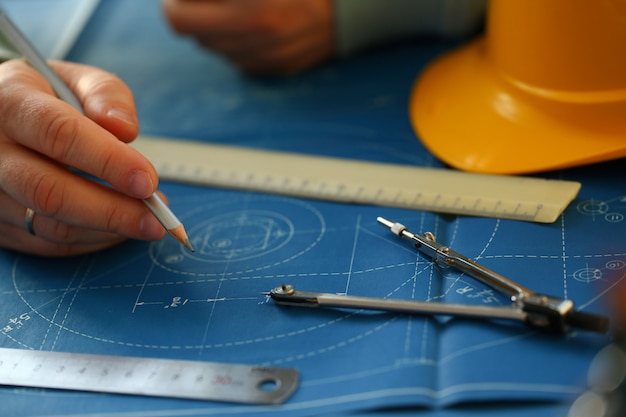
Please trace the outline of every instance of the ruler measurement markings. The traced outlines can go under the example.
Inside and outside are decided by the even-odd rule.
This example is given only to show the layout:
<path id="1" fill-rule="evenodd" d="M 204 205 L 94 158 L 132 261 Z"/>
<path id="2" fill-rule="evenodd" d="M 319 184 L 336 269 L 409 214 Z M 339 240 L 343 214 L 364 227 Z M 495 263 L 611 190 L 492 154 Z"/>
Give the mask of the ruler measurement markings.
<path id="1" fill-rule="evenodd" d="M 142 137 L 135 146 L 155 163 L 162 179 L 215 186 L 268 192 L 329 200 L 391 206 L 448 213 L 510 218 L 542 222 L 553 222 L 578 192 L 581 184 L 569 181 L 543 180 L 534 178 L 497 176 L 463 173 L 451 170 L 427 168 L 257 150 L 205 143 Z M 532 217 L 514 208 L 518 206 L 542 206 Z M 198 168 L 179 171 L 176 167 L 181 165 Z M 401 195 L 415 196 L 404 199 Z"/>
<path id="2" fill-rule="evenodd" d="M 264 404 L 275 404 L 283 402 L 293 393 L 298 383 L 298 375 L 294 369 L 261 367 L 247 365 L 165 359 L 39 351 L 0 348 L 0 385 L 58 389 L 154 396 Z M 271 390 L 263 385 L 268 382 L 274 383 Z"/>

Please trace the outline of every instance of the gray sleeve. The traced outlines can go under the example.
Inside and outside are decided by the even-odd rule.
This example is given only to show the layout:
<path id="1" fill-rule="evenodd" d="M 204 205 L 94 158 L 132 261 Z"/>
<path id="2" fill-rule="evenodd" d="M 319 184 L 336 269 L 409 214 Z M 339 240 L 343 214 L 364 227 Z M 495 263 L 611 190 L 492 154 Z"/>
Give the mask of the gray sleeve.
<path id="1" fill-rule="evenodd" d="M 343 56 L 377 45 L 408 37 L 423 36 L 431 36 L 449 38 L 466 36 L 476 32 L 482 23 L 486 7 L 486 0 L 334 0 L 336 40 L 336 51 L 339 56 Z"/>

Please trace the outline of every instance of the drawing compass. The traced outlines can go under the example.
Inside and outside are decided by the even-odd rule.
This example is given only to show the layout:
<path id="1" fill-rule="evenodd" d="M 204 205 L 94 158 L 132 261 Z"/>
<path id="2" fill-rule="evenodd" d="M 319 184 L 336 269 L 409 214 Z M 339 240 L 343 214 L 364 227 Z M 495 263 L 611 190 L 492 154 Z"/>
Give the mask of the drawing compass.
<path id="1" fill-rule="evenodd" d="M 602 333 L 608 331 L 609 321 L 607 317 L 576 310 L 573 301 L 536 293 L 495 272 L 488 269 L 465 256 L 436 241 L 435 237 L 432 233 L 418 234 L 410 232 L 404 225 L 379 217 L 378 222 L 387 227 L 397 236 L 411 240 L 419 252 L 431 258 L 436 265 L 443 268 L 454 268 L 509 296 L 512 302 L 510 307 L 495 307 L 475 305 L 432 302 L 371 297 L 365 297 L 327 293 L 297 291 L 292 285 L 285 284 L 275 288 L 267 294 L 279 305 L 315 307 L 346 308 L 387 311 L 415 314 L 461 316 L 497 320 L 510 320 L 521 321 L 531 327 L 563 334 L 569 327 Z"/>

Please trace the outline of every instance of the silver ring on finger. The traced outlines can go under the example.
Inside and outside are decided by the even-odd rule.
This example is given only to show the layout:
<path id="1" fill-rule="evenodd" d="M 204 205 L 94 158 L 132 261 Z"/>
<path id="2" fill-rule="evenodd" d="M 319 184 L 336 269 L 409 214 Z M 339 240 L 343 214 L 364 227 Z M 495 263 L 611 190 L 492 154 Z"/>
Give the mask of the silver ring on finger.
<path id="1" fill-rule="evenodd" d="M 35 214 L 36 214 L 34 210 L 30 208 L 26 208 L 24 223 L 24 226 L 27 232 L 32 235 L 35 236 L 35 234 L 33 226 L 33 222 Z"/>

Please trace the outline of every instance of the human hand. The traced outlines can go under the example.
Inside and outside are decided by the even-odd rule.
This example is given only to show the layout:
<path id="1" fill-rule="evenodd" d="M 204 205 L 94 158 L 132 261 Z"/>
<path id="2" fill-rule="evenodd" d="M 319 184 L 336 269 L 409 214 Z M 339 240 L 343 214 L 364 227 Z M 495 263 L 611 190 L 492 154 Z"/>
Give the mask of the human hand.
<path id="1" fill-rule="evenodd" d="M 276 73 L 281 74 L 292 73 L 305 69 L 328 59 L 334 54 L 333 0 L 163 0 L 163 7 L 165 14 L 174 30 L 181 34 L 194 36 L 202 46 L 215 51 L 245 71 L 253 73 L 266 74 Z"/>
<path id="2" fill-rule="evenodd" d="M 127 238 L 154 240 L 164 237 L 166 232 L 140 199 L 148 197 L 156 190 L 158 179 L 153 166 L 135 150 L 126 144 L 136 138 L 138 127 L 133 98 L 129 89 L 116 77 L 99 69 L 71 63 L 56 62 L 50 63 L 83 104 L 85 115 L 57 98 L 44 78 L 22 60 L 14 60 L 0 64 L 0 208 L 0 247 L 46 256 L 66 256 L 96 251 L 113 245 Z M 34 235 L 25 230 L 25 214 L 27 206 L 36 212 L 32 223 Z M 107 186 L 71 171 L 68 167 L 87 173 L 111 185 Z"/>

